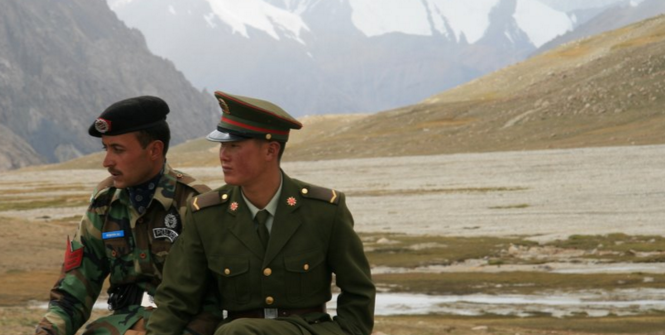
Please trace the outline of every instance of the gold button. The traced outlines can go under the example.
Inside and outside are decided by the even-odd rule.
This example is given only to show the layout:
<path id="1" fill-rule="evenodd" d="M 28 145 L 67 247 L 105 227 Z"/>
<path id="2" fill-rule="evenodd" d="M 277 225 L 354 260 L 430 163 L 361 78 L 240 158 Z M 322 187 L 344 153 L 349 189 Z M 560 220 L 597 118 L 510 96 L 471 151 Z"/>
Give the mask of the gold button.
<path id="1" fill-rule="evenodd" d="M 306 271 L 310 270 L 309 269 L 309 264 L 304 264 L 303 269 Z"/>
<path id="2" fill-rule="evenodd" d="M 177 175 L 177 178 L 182 178 L 183 176 L 183 174 L 181 173 L 177 173 L 176 177 Z"/>
<path id="3" fill-rule="evenodd" d="M 271 140 L 272 136 L 271 134 L 266 134 L 266 140 Z"/>
<path id="4" fill-rule="evenodd" d="M 272 270 L 269 268 L 265 268 L 263 272 L 264 276 L 266 276 L 266 277 L 271 275 L 272 274 Z"/>
<path id="5" fill-rule="evenodd" d="M 267 305 L 272 305 L 274 302 L 274 298 L 270 296 L 266 297 L 265 301 Z"/>
<path id="6" fill-rule="evenodd" d="M 222 200 L 227 200 L 228 198 L 228 194 L 223 194 L 221 197 Z"/>
<path id="7" fill-rule="evenodd" d="M 225 268 L 224 271 L 225 275 L 230 275 L 231 272 L 229 268 Z"/>
<path id="8" fill-rule="evenodd" d="M 308 190 L 307 188 L 303 188 L 301 191 L 301 193 L 305 195 L 308 194 Z"/>

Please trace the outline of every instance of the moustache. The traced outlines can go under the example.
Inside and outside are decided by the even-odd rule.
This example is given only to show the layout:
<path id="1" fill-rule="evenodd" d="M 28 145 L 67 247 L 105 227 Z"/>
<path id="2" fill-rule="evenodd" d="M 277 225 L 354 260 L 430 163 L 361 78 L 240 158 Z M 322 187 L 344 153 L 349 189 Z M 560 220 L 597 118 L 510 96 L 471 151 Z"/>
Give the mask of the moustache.
<path id="1" fill-rule="evenodd" d="M 118 175 L 122 174 L 119 170 L 113 169 L 107 169 L 108 172 L 113 175 Z"/>

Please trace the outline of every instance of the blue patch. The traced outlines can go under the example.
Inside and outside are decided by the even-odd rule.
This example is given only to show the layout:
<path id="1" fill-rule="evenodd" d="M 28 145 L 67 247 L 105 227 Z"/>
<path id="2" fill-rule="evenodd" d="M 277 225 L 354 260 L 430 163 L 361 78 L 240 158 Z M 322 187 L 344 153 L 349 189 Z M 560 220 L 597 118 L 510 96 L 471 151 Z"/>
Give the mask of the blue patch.
<path id="1" fill-rule="evenodd" d="M 108 239 L 115 238 L 124 237 L 124 231 L 122 230 L 118 230 L 120 231 L 104 232 L 102 235 L 102 239 Z"/>

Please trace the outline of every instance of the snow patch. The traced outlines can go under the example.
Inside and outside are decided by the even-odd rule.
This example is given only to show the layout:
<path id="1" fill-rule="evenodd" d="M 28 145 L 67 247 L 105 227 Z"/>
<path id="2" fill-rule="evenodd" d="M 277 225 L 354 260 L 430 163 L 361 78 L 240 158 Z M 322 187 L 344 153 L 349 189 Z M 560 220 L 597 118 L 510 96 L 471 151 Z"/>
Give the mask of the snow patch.
<path id="1" fill-rule="evenodd" d="M 516 10 L 513 16 L 517 23 L 520 29 L 526 33 L 532 43 L 538 48 L 560 35 L 573 30 L 573 20 L 565 13 L 555 10 L 548 6 L 536 1 L 530 0 L 518 0 Z"/>
<path id="2" fill-rule="evenodd" d="M 432 35 L 432 30 L 427 18 L 428 14 L 425 7 L 423 7 L 420 0 L 386 0 L 378 1 L 356 0 L 348 0 L 352 10 L 352 21 L 356 27 L 368 37 L 378 36 L 389 33 L 398 32 L 415 35 L 423 35 L 427 36 Z"/>
<path id="3" fill-rule="evenodd" d="M 490 11 L 498 4 L 500 0 L 481 0 L 467 1 L 445 0 L 387 0 L 383 1 L 349 0 L 352 11 L 352 21 L 357 28 L 368 37 L 379 36 L 384 34 L 396 32 L 415 35 L 430 36 L 436 31 L 449 38 L 452 33 L 458 42 L 463 34 L 469 43 L 474 43 L 482 38 L 490 23 L 489 18 Z"/>
<path id="4" fill-rule="evenodd" d="M 430 7 L 436 8 L 442 14 L 440 19 L 445 20 L 453 31 L 458 42 L 463 33 L 468 43 L 473 44 L 482 38 L 490 24 L 489 15 L 493 8 L 496 7 L 500 0 L 480 0 L 468 1 L 446 0 L 428 0 Z M 440 23 L 435 23 L 437 30 L 442 31 Z"/>
<path id="5" fill-rule="evenodd" d="M 233 31 L 245 37 L 250 38 L 246 27 L 251 27 L 263 31 L 273 38 L 277 40 L 281 39 L 278 31 L 282 32 L 281 36 L 286 36 L 304 44 L 304 41 L 299 37 L 302 31 L 309 31 L 308 27 L 299 16 L 266 3 L 260 0 L 245 0 L 241 1 L 231 0 L 206 0 L 210 5 L 215 15 L 223 22 L 229 25 Z"/>

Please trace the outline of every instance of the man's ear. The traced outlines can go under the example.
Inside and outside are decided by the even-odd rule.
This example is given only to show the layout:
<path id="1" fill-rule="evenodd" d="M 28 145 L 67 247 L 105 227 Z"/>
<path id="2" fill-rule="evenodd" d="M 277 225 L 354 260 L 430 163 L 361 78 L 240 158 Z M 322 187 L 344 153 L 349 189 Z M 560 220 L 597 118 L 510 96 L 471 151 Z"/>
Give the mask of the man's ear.
<path id="1" fill-rule="evenodd" d="M 268 143 L 268 150 L 267 152 L 270 159 L 278 160 L 279 153 L 281 148 L 281 144 L 279 142 L 275 141 L 271 141 L 269 142 Z"/>
<path id="2" fill-rule="evenodd" d="M 149 149 L 148 147 L 150 157 L 155 160 L 159 159 L 163 156 L 164 144 L 161 140 L 155 140 L 150 144 Z"/>

